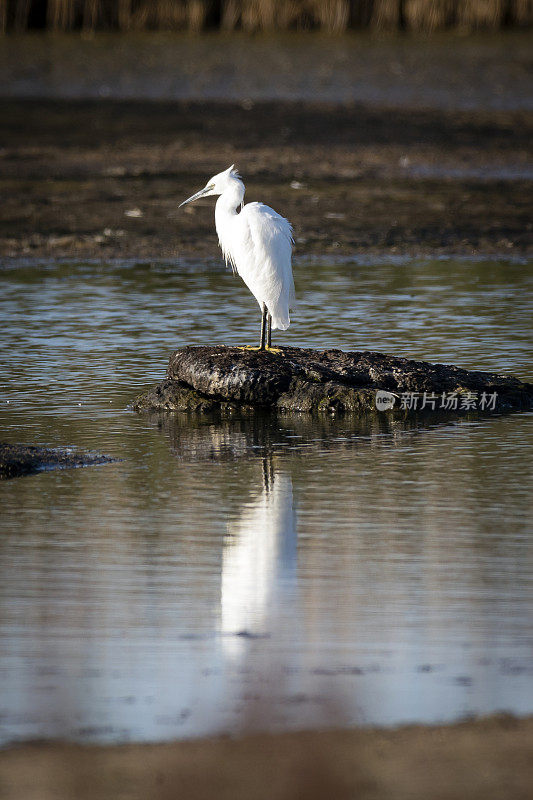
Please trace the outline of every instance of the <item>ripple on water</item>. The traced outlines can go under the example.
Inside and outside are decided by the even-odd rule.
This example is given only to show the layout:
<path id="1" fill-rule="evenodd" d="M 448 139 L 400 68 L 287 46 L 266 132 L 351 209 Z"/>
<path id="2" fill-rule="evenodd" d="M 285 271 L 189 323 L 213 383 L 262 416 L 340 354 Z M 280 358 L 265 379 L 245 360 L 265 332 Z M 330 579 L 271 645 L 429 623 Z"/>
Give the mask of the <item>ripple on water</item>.
<path id="1" fill-rule="evenodd" d="M 0 418 L 10 440 L 94 449 L 125 459 L 118 464 L 45 474 L 0 484 L 2 516 L 1 560 L 0 668 L 6 690 L 0 725 L 1 740 L 56 736 L 94 741 L 166 739 L 240 728 L 249 696 L 267 700 L 262 723 L 268 727 L 444 720 L 496 710 L 533 712 L 530 553 L 529 540 L 533 413 L 477 419 L 429 418 L 414 420 L 308 418 L 301 415 L 228 419 L 133 415 L 126 407 L 141 388 L 162 378 L 169 352 L 185 343 L 252 341 L 257 336 L 258 312 L 247 291 L 228 273 L 212 264 L 18 264 L 4 271 Z M 296 263 L 300 301 L 290 330 L 278 338 L 289 345 L 374 349 L 530 377 L 529 343 L 531 279 L 523 264 L 511 261 L 343 261 Z"/>

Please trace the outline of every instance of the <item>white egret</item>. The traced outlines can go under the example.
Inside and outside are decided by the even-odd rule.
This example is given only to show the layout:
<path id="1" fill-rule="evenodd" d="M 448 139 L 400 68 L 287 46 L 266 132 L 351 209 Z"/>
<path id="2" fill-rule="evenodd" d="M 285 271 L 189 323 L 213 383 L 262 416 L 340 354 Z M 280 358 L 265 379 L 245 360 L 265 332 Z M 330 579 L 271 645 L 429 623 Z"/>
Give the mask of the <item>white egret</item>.
<path id="1" fill-rule="evenodd" d="M 241 277 L 257 301 L 262 312 L 260 350 L 270 349 L 271 345 L 271 329 L 287 330 L 290 323 L 289 311 L 294 306 L 295 298 L 291 261 L 293 240 L 291 224 L 269 206 L 259 202 L 244 204 L 245 185 L 233 165 L 226 170 L 213 176 L 204 188 L 183 202 L 179 207 L 205 196 L 219 195 L 215 208 L 215 225 L 224 258 Z"/>

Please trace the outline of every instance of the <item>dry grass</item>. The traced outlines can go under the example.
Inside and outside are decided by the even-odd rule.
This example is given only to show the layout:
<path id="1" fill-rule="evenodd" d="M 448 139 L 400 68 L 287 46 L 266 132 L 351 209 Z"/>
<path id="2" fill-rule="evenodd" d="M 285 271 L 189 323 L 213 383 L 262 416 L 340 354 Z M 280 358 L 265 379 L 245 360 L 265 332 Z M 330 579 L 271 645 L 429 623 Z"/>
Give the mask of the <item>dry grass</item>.
<path id="1" fill-rule="evenodd" d="M 394 0 L 376 0 L 372 4 L 370 19 L 370 25 L 373 29 L 382 30 L 395 30 L 403 27 L 403 23 L 402 4 Z"/>
<path id="2" fill-rule="evenodd" d="M 422 31 L 432 31 L 445 28 L 452 23 L 454 8 L 457 4 L 450 0 L 405 0 L 403 13 L 404 15 L 404 24 L 407 29 Z"/>
<path id="3" fill-rule="evenodd" d="M 507 3 L 503 0 L 464 0 L 457 9 L 457 22 L 460 27 L 466 29 L 491 28 L 498 27 L 502 22 L 506 9 Z"/>
<path id="4" fill-rule="evenodd" d="M 0 33 L 5 33 L 7 26 L 7 0 L 0 0 Z"/>
<path id="5" fill-rule="evenodd" d="M 283 30 L 319 29 L 331 33 L 340 33 L 353 28 L 371 28 L 377 30 L 405 30 L 425 32 L 454 28 L 464 31 L 488 29 L 493 30 L 513 25 L 530 26 L 533 22 L 533 0 L 0 0 L 0 32 L 11 31 L 18 32 L 31 28 L 45 28 L 54 31 L 115 29 L 120 31 L 141 30 L 186 30 L 198 32 L 208 28 L 227 30 L 240 29 L 250 33 Z"/>

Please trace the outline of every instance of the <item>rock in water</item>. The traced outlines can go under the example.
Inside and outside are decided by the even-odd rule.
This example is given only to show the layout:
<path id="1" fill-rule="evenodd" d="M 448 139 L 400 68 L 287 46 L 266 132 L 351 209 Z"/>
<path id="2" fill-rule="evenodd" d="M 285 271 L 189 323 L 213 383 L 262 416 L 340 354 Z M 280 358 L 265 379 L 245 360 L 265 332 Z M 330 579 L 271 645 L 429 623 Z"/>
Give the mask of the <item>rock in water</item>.
<path id="1" fill-rule="evenodd" d="M 428 410 L 467 411 L 501 411 L 533 409 L 533 385 L 524 383 L 515 378 L 492 373 L 466 370 L 450 365 L 434 364 L 372 352 L 345 352 L 337 349 L 321 351 L 284 346 L 276 352 L 221 346 L 188 346 L 174 352 L 170 357 L 166 378 L 158 385 L 135 400 L 133 407 L 135 411 L 206 411 L 259 408 L 283 411 L 314 412 L 363 412 L 376 410 L 376 392 L 381 391 L 385 400 L 380 409 L 410 411 Z"/>
<path id="2" fill-rule="evenodd" d="M 18 477 L 52 469 L 62 469 L 108 463 L 120 460 L 94 452 L 81 452 L 71 448 L 52 448 L 30 445 L 12 444 L 0 441 L 0 479 Z"/>

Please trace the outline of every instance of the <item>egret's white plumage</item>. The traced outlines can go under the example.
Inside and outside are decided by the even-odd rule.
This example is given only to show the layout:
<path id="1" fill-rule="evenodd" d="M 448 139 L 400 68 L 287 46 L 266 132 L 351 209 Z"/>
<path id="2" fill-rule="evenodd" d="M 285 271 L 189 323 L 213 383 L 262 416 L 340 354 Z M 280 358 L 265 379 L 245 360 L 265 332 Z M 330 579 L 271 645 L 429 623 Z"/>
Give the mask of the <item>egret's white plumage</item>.
<path id="1" fill-rule="evenodd" d="M 243 205 L 245 187 L 233 165 L 226 170 L 212 177 L 207 183 L 205 188 L 186 200 L 182 205 L 204 196 L 219 195 L 215 209 L 215 223 L 220 245 L 225 259 L 241 277 L 256 299 L 264 315 L 268 314 L 269 325 L 275 329 L 287 329 L 290 323 L 289 311 L 294 306 L 295 298 L 291 261 L 293 239 L 291 224 L 270 207 L 262 203 L 254 202 Z"/>

